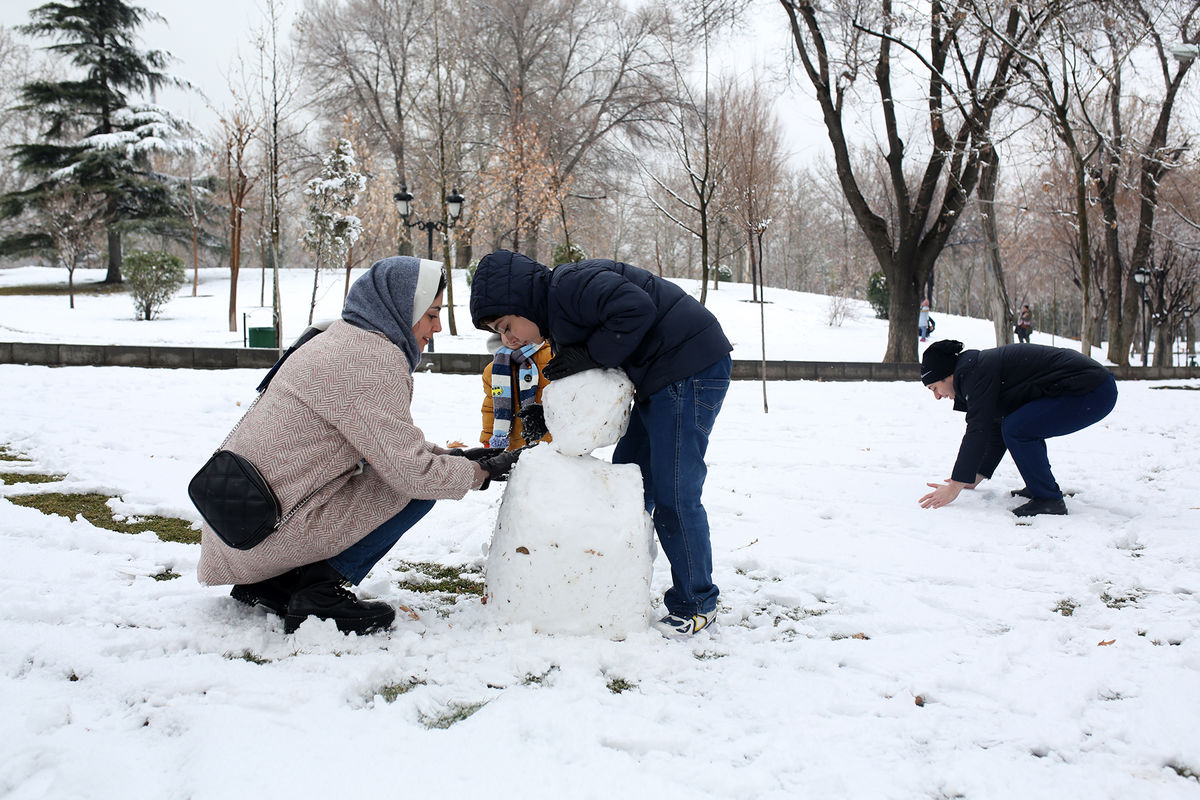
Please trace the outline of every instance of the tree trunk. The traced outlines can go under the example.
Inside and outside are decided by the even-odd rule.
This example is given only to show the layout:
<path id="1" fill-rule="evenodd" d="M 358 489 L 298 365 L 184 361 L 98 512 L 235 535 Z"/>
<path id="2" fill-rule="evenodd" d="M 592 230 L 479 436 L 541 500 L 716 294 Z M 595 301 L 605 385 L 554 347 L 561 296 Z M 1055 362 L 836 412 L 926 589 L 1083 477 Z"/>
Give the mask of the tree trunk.
<path id="1" fill-rule="evenodd" d="M 980 180 L 978 198 L 980 207 L 981 229 L 986 251 L 987 274 L 989 278 L 989 299 L 988 306 L 994 329 L 996 346 L 1013 342 L 1012 307 L 1006 290 L 996 222 L 996 207 L 994 201 L 999 169 L 998 155 L 993 150 L 990 158 L 985 161 Z"/>
<path id="2" fill-rule="evenodd" d="M 1154 344 L 1153 365 L 1157 367 L 1168 367 L 1173 365 L 1174 335 L 1175 326 L 1157 325 L 1153 333 Z"/>
<path id="3" fill-rule="evenodd" d="M 914 280 L 911 275 L 900 277 L 896 269 L 885 269 L 889 290 L 889 321 L 887 347 L 883 361 L 890 363 L 917 363 L 917 331 L 921 290 L 924 280 Z"/>
<path id="4" fill-rule="evenodd" d="M 122 234 L 111 225 L 107 229 L 108 260 L 107 272 L 104 283 L 109 284 L 118 284 L 123 282 L 121 267 L 123 258 L 122 251 Z"/>

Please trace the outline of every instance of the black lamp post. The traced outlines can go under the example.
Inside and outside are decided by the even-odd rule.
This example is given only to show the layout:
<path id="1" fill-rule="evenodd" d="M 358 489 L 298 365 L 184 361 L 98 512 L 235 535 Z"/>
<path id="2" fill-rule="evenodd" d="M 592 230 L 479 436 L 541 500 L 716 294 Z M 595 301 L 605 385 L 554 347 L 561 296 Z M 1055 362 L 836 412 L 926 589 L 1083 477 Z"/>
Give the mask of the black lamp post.
<path id="1" fill-rule="evenodd" d="M 1133 275 L 1133 279 L 1138 285 L 1140 289 L 1143 306 L 1143 317 L 1142 321 L 1143 333 L 1143 343 L 1142 366 L 1145 367 L 1148 365 L 1148 326 L 1149 304 L 1146 288 L 1151 276 L 1151 272 L 1143 267 L 1136 270 Z"/>
<path id="2" fill-rule="evenodd" d="M 406 186 L 402 184 L 399 192 L 394 194 L 394 199 L 400 216 L 406 227 L 415 227 L 427 233 L 428 256 L 429 260 L 433 260 L 433 234 L 435 230 L 446 231 L 454 227 L 461 216 L 464 199 L 455 189 L 445 198 L 448 220 L 443 223 L 441 219 L 429 220 L 409 219 L 412 213 L 411 204 L 414 196 L 407 191 Z"/>
<path id="3" fill-rule="evenodd" d="M 1184 325 L 1185 353 L 1183 366 L 1194 366 L 1194 343 L 1191 319 L 1194 313 L 1193 307 L 1188 303 L 1181 310 Z"/>

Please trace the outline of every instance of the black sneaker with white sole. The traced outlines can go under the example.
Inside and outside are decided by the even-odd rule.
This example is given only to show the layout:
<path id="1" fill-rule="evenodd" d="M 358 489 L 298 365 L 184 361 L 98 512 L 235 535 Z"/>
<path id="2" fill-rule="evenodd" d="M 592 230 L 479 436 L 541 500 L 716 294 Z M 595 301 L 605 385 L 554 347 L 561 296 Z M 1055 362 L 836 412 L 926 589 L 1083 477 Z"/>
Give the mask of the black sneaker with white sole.
<path id="1" fill-rule="evenodd" d="M 1068 511 L 1063 499 L 1035 498 L 1014 509 L 1012 513 L 1019 517 L 1026 517 L 1040 515 L 1067 515 Z"/>

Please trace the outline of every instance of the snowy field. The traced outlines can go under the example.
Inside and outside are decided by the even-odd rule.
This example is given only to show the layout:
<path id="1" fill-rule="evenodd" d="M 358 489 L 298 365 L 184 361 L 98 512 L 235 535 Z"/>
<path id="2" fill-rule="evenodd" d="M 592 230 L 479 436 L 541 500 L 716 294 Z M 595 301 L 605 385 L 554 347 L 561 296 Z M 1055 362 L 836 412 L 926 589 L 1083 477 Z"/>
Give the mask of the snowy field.
<path id="1" fill-rule="evenodd" d="M 0 798 L 47 798 L 412 797 L 583 798 L 1188 798 L 1200 797 L 1200 396 L 1190 382 L 1122 382 L 1115 412 L 1091 429 L 1050 443 L 1051 461 L 1068 497 L 1069 515 L 1016 523 L 1008 490 L 1021 484 L 1008 458 L 991 481 L 939 511 L 922 510 L 916 500 L 951 470 L 964 418 L 916 383 L 770 382 L 766 414 L 759 383 L 735 382 L 713 434 L 705 499 L 711 517 L 721 624 L 687 643 L 646 631 L 616 642 L 587 636 L 545 636 L 495 623 L 476 595 L 415 592 L 402 561 L 481 569 L 503 487 L 440 504 L 370 574 L 359 591 L 409 608 L 389 634 L 348 638 L 314 621 L 288 637 L 279 621 L 194 581 L 198 547 L 111 532 L 0 500 Z M 117 512 L 196 518 L 185 485 L 250 402 L 261 371 L 188 371 L 0 365 L 0 443 L 32 460 L 0 463 L 0 471 L 65 474 L 62 483 L 0 485 L 0 495 L 96 491 L 119 497 Z M 135 322 L 127 296 L 81 297 L 71 312 L 64 297 L 0 297 L 0 338 L 21 341 L 240 344 L 242 335 L 224 332 L 228 289 L 216 271 L 203 273 L 198 299 L 188 286 L 156 322 Z M 767 290 L 768 358 L 879 360 L 887 327 L 860 304 L 857 318 L 830 328 L 827 298 Z M 418 374 L 413 415 L 433 442 L 474 439 L 482 384 L 474 376 Z M 727 285 L 710 298 L 743 359 L 758 357 L 758 306 L 743 302 L 747 288 Z M 990 324 L 935 313 L 939 335 L 990 347 Z M 285 285 L 289 337 L 306 319 L 312 273 L 296 273 Z M 461 309 L 459 337 L 439 336 L 439 350 L 484 350 Z M 62 278 L 63 272 L 0 269 L 0 285 Z M 317 316 L 332 316 L 340 303 L 341 281 L 332 281 Z M 653 568 L 656 595 L 669 583 L 662 557 Z M 547 485 L 544 501 L 570 503 Z M 242 297 L 257 300 L 257 276 Z"/>

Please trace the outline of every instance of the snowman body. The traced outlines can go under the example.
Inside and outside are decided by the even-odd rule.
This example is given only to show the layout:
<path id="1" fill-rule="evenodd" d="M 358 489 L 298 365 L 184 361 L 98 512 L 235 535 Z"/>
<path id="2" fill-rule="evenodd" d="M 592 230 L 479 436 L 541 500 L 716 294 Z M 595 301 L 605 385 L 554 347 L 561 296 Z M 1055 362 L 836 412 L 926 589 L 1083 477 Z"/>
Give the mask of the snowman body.
<path id="1" fill-rule="evenodd" d="M 502 500 L 487 560 L 487 595 L 489 607 L 500 624 L 528 623 L 538 633 L 597 634 L 617 639 L 649 626 L 654 536 L 652 520 L 645 510 L 642 479 L 637 465 L 613 465 L 590 455 L 596 448 L 615 443 L 627 429 L 633 386 L 619 370 L 591 370 L 550 383 L 542 393 L 546 422 L 554 440 L 526 451 L 511 473 Z"/>

